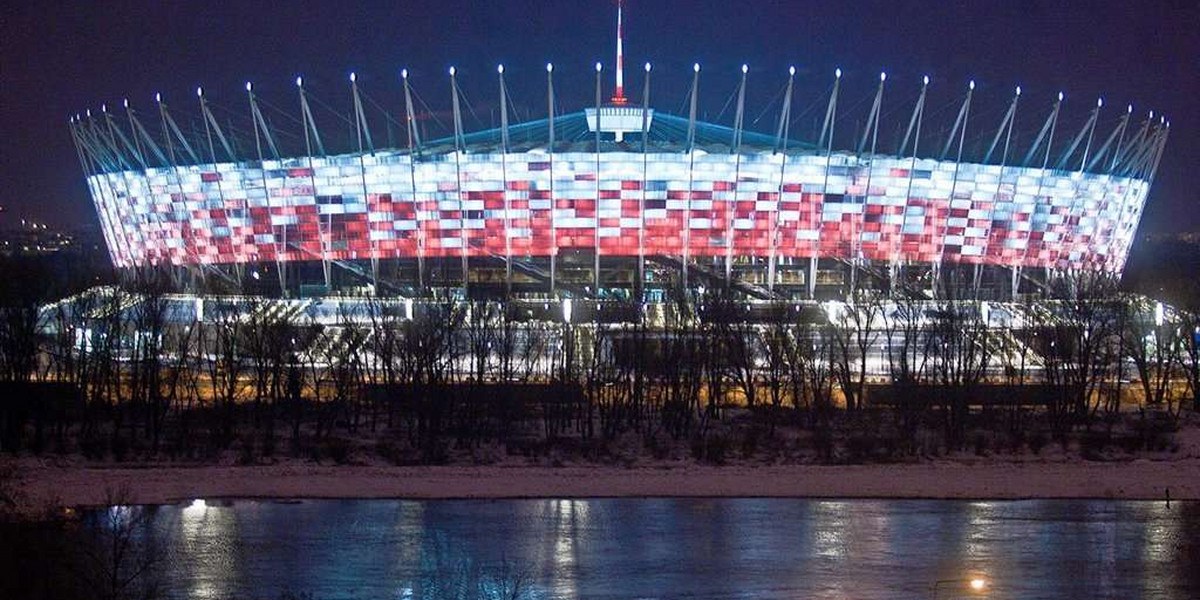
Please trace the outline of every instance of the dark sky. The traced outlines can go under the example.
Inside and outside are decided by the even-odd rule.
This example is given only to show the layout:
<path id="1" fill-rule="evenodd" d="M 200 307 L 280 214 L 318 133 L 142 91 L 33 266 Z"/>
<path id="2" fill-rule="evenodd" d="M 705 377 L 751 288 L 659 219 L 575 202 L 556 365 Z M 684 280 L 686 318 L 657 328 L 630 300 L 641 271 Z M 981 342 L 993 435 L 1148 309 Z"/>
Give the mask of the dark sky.
<path id="1" fill-rule="evenodd" d="M 158 90 L 181 119 L 196 113 L 195 85 L 203 84 L 212 103 L 234 121 L 245 120 L 244 80 L 253 80 L 261 97 L 286 110 L 298 112 L 292 78 L 302 72 L 313 95 L 342 111 L 349 108 L 348 71 L 357 70 L 363 89 L 395 115 L 401 108 L 397 71 L 407 65 L 416 88 L 436 111 L 448 107 L 446 67 L 458 66 L 465 95 L 477 109 L 465 122 L 468 130 L 494 123 L 495 63 L 505 62 L 514 102 L 525 117 L 541 116 L 544 105 L 544 63 L 552 59 L 563 108 L 578 111 L 592 96 L 590 65 L 599 58 L 611 69 L 615 1 L 543 1 L 265 2 L 68 2 L 7 0 L 0 9 L 0 206 L 0 228 L 24 216 L 68 226 L 95 219 L 67 128 L 67 115 L 104 102 L 117 107 L 125 96 L 148 113 Z M 990 139 L 1017 84 L 1025 89 L 1015 134 L 1020 153 L 1031 142 L 1058 89 L 1066 92 L 1060 140 L 1077 132 L 1098 95 L 1107 99 L 1098 136 L 1107 135 L 1127 102 L 1142 116 L 1149 108 L 1171 117 L 1172 133 L 1141 231 L 1200 231 L 1200 3 L 1194 0 L 1060 2 L 1025 0 L 942 2 L 870 1 L 800 2 L 628 0 L 625 61 L 631 66 L 654 61 L 654 106 L 678 113 L 687 93 L 692 61 L 704 64 L 702 114 L 728 124 L 733 116 L 726 106 L 743 62 L 751 64 L 746 120 L 752 128 L 771 132 L 788 64 L 798 66 L 795 138 L 815 139 L 835 66 L 845 71 L 837 143 L 846 147 L 863 121 L 881 69 L 889 73 L 881 147 L 894 146 L 915 99 L 921 74 L 930 73 L 931 136 L 954 116 L 969 78 L 978 82 L 969 135 L 977 145 Z M 346 132 L 331 112 L 316 115 L 334 142 Z M 626 82 L 633 96 L 641 93 L 641 71 L 629 68 Z M 386 139 L 382 116 L 375 114 L 376 137 Z"/>

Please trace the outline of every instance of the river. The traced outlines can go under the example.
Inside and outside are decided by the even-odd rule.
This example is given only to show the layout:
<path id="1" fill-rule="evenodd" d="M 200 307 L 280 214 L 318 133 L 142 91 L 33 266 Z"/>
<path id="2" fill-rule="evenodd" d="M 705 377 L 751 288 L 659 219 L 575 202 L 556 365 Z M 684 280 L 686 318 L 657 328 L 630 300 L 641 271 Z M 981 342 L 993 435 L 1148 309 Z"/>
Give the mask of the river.
<path id="1" fill-rule="evenodd" d="M 1200 597 L 1200 503 L 1066 500 L 979 501 L 744 499 L 408 500 L 307 500 L 303 501 L 211 500 L 151 508 L 149 543 L 160 550 L 159 578 L 168 598 L 277 598 L 286 591 L 317 599 L 432 598 L 457 585 L 493 592 L 519 585 L 529 598 L 645 599 L 920 598 L 943 598 L 1137 598 L 1194 599 Z M 983 590 L 972 589 L 972 579 L 980 580 Z"/>

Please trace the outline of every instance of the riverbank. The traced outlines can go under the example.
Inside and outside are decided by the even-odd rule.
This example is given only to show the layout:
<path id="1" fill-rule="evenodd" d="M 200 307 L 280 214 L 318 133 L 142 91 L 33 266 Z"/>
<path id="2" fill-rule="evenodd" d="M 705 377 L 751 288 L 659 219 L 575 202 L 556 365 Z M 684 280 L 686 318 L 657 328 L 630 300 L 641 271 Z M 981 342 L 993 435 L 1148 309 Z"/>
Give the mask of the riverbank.
<path id="1" fill-rule="evenodd" d="M 1163 499 L 1168 487 L 1172 499 L 1200 500 L 1200 457 L 1175 460 L 1133 460 L 1125 462 L 1046 462 L 979 460 L 946 460 L 912 464 L 729 466 L 667 465 L 625 468 L 605 466 L 449 466 L 445 467 L 329 466 L 298 462 L 264 466 L 59 466 L 33 459 L 21 459 L 16 489 L 22 510 L 34 511 L 53 506 L 103 505 L 109 490 L 127 489 L 133 503 L 171 503 L 198 498 L 237 497 L 282 498 L 423 498 L 707 497 L 788 497 L 982 499 L 1077 498 L 1122 499 Z"/>

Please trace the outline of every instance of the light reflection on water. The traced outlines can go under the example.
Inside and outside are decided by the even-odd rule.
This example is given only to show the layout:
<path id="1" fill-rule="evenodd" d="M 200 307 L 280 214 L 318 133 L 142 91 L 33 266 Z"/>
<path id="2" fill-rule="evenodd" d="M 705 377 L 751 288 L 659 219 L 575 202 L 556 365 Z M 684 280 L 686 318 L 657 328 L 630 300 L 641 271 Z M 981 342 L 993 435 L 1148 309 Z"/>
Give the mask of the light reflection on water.
<path id="1" fill-rule="evenodd" d="M 312 594 L 314 598 L 416 598 L 436 585 L 455 578 L 521 574 L 532 580 L 537 598 L 926 598 L 935 580 L 983 577 L 992 583 L 989 598 L 1200 598 L 1200 503 L 1086 501 L 962 502 L 958 501 L 733 499 L 597 499 L 593 500 L 401 501 L 196 501 L 152 511 L 153 543 L 166 551 L 162 580 L 172 598 L 273 598 L 286 591 Z"/>

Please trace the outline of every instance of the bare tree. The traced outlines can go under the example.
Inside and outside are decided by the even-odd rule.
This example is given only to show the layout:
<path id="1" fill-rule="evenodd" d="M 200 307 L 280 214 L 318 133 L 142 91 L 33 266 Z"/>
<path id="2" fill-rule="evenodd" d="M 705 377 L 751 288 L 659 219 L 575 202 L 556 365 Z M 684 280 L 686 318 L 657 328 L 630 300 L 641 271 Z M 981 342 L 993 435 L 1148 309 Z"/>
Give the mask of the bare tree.
<path id="1" fill-rule="evenodd" d="M 828 315 L 832 327 L 833 371 L 845 399 L 847 410 L 856 411 L 863 407 L 869 350 L 879 336 L 874 324 L 882 312 L 882 305 L 877 297 L 865 291 L 859 291 L 851 301 L 845 304 L 837 303 L 830 305 Z"/>
<path id="2" fill-rule="evenodd" d="M 1181 367 L 1185 375 L 1192 401 L 1192 410 L 1200 413 L 1200 313 L 1193 312 L 1182 314 L 1182 325 L 1183 337 L 1181 357 Z"/>
<path id="3" fill-rule="evenodd" d="M 205 327 L 199 343 L 207 357 L 208 376 L 212 397 L 215 401 L 220 415 L 220 435 L 222 444 L 230 442 L 234 433 L 236 405 L 241 394 L 241 376 L 243 372 L 243 325 L 238 312 L 234 307 L 227 306 L 218 308 L 214 307 L 215 314 L 210 326 Z"/>
<path id="4" fill-rule="evenodd" d="M 1125 355 L 1134 365 L 1139 379 L 1144 402 L 1151 406 L 1162 407 L 1174 418 L 1178 418 L 1182 403 L 1176 404 L 1174 378 L 1176 366 L 1182 361 L 1185 343 L 1181 324 L 1165 313 L 1165 308 L 1160 304 L 1156 305 L 1146 298 L 1130 298 L 1126 304 L 1127 315 L 1124 320 L 1127 330 L 1123 344 Z"/>
<path id="5" fill-rule="evenodd" d="M 947 299 L 939 301 L 929 329 L 930 342 L 928 349 L 930 364 L 931 381 L 936 387 L 944 409 L 947 443 L 956 447 L 964 442 L 971 390 L 982 383 L 990 360 L 989 331 L 982 319 L 977 305 L 973 303 L 962 303 Z"/>

